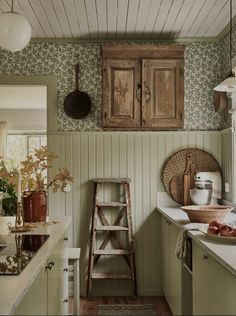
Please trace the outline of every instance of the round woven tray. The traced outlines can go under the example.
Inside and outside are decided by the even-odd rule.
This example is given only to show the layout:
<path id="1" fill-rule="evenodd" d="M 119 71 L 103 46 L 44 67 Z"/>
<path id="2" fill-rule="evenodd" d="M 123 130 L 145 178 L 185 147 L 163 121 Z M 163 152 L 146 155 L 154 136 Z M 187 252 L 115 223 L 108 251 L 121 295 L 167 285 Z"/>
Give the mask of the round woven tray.
<path id="1" fill-rule="evenodd" d="M 190 149 L 184 149 L 177 152 L 167 159 L 163 166 L 162 171 L 162 181 L 167 192 L 171 197 L 170 190 L 170 182 L 173 176 L 184 174 L 186 167 L 186 155 L 191 154 L 193 162 L 195 166 L 195 170 L 198 172 L 203 171 L 217 171 L 221 172 L 220 166 L 214 157 L 209 153 L 203 150 L 194 148 Z"/>

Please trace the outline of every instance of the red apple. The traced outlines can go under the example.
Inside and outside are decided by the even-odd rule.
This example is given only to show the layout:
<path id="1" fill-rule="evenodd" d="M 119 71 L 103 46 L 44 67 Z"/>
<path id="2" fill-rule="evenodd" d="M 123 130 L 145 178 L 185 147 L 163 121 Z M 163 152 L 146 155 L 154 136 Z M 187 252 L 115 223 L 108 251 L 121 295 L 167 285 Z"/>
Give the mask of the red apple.
<path id="1" fill-rule="evenodd" d="M 209 227 L 218 227 L 218 229 L 221 225 L 222 227 L 222 224 L 215 220 L 214 220 L 209 223 Z"/>
<path id="2" fill-rule="evenodd" d="M 220 229 L 220 235 L 222 236 L 229 237 L 233 237 L 234 230 L 231 226 L 227 225 L 223 225 Z"/>
<path id="3" fill-rule="evenodd" d="M 208 227 L 207 232 L 208 234 L 217 235 L 218 235 L 219 231 L 219 228 L 215 226 L 210 226 L 212 227 Z"/>

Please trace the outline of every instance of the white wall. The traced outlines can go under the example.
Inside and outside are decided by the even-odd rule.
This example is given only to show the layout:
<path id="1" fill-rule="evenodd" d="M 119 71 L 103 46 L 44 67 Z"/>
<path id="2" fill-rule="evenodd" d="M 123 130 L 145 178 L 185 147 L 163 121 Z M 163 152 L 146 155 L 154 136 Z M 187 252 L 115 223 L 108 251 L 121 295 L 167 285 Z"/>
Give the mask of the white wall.
<path id="1" fill-rule="evenodd" d="M 7 121 L 8 125 L 8 129 L 11 131 L 17 130 L 20 131 L 30 130 L 41 131 L 46 131 L 46 121 L 47 123 L 46 109 L 18 109 L 14 109 L 8 110 L 4 109 L 0 109 L 0 121 Z"/>

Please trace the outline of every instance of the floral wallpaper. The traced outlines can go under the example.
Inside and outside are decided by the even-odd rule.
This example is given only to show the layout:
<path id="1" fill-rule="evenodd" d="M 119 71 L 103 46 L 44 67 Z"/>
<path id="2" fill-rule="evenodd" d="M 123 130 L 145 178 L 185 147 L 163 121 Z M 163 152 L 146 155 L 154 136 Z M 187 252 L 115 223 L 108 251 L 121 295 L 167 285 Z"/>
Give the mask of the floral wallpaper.
<path id="1" fill-rule="evenodd" d="M 30 43 L 24 50 L 14 53 L 0 50 L 0 74 L 7 75 L 56 75 L 58 88 L 58 129 L 65 131 L 79 130 L 82 131 L 97 131 L 101 130 L 102 77 L 101 69 L 102 65 L 100 53 L 100 43 L 96 42 L 35 42 Z M 185 64 L 185 120 L 184 129 L 189 130 L 216 130 L 221 129 L 224 125 L 224 121 L 223 114 L 214 112 L 213 99 L 213 88 L 219 81 L 221 77 L 220 42 L 183 42 L 182 44 L 186 45 Z M 64 99 L 68 93 L 74 90 L 75 81 L 74 66 L 78 61 L 80 65 L 80 73 L 79 80 L 80 90 L 87 92 L 91 96 L 92 105 L 90 114 L 86 118 L 79 120 L 72 119 L 65 114 L 63 108 Z M 146 45 L 152 43 L 142 42 Z"/>
<path id="2" fill-rule="evenodd" d="M 221 80 L 218 81 L 221 82 L 228 74 L 230 70 L 230 40 L 229 33 L 224 36 L 224 37 L 220 42 L 221 62 Z M 234 26 L 232 30 L 232 57 L 234 58 L 236 54 L 236 26 Z M 227 116 L 226 121 L 225 119 L 223 128 L 226 128 L 231 126 L 232 124 L 231 114 L 228 113 Z"/>

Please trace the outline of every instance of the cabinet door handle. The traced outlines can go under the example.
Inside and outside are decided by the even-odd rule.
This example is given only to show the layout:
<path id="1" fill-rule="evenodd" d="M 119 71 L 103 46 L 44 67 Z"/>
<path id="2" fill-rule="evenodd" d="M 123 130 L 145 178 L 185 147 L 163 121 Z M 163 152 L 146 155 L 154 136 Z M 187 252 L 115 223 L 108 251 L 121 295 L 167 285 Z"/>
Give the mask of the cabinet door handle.
<path id="1" fill-rule="evenodd" d="M 65 241 L 68 241 L 68 237 L 64 237 L 63 240 L 63 241 L 67 242 Z"/>
<path id="2" fill-rule="evenodd" d="M 141 84 L 137 84 L 136 96 L 139 102 L 140 100 L 141 102 Z"/>
<path id="3" fill-rule="evenodd" d="M 208 260 L 208 255 L 203 255 L 202 258 L 204 261 Z"/>
<path id="4" fill-rule="evenodd" d="M 148 86 L 145 86 L 144 95 L 146 102 L 148 102 L 150 100 L 151 96 L 151 92 Z"/>
<path id="5" fill-rule="evenodd" d="M 63 300 L 63 303 L 68 303 L 68 298 L 67 298 Z"/>
<path id="6" fill-rule="evenodd" d="M 49 269 L 47 270 L 49 270 L 53 269 L 51 268 L 56 264 L 52 261 L 50 262 L 46 265 L 45 270 Z"/>
<path id="7" fill-rule="evenodd" d="M 68 268 L 64 268 L 63 270 L 64 272 L 68 272 Z"/>

